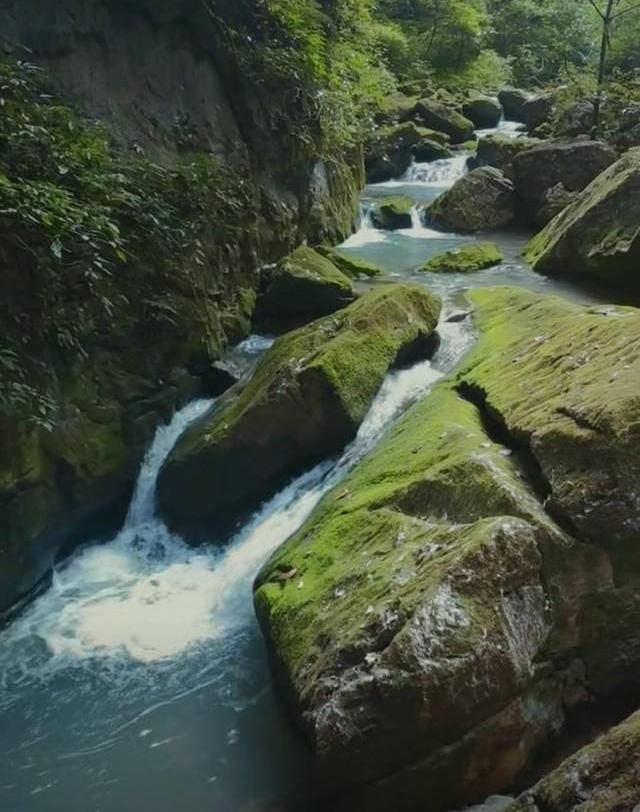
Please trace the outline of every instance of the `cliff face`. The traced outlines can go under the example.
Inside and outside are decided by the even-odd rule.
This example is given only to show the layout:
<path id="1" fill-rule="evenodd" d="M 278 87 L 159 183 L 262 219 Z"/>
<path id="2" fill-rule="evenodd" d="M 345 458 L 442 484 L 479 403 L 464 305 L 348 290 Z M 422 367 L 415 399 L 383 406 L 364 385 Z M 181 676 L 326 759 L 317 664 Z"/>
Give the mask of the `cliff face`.
<path id="1" fill-rule="evenodd" d="M 201 391 L 200 373 L 233 341 L 248 333 L 258 268 L 307 238 L 311 242 L 336 239 L 351 230 L 361 177 L 359 162 L 339 153 L 324 162 L 321 127 L 313 115 L 313 100 L 295 81 L 250 70 L 256 56 L 250 30 L 260 4 L 185 0 L 60 0 L 0 0 L 0 39 L 6 64 L 28 62 L 43 68 L 38 80 L 51 84 L 53 95 L 32 89 L 22 67 L 4 70 L 2 92 L 4 108 L 0 137 L 0 319 L 6 327 L 0 343 L 0 613 L 34 588 L 64 547 L 121 519 L 137 466 L 156 426 L 176 405 Z M 93 232 L 82 232 L 86 220 L 113 230 L 113 258 L 103 259 L 100 239 L 94 255 L 84 247 L 95 243 Z M 71 107 L 105 125 L 109 139 L 95 140 L 89 125 L 76 123 Z"/>

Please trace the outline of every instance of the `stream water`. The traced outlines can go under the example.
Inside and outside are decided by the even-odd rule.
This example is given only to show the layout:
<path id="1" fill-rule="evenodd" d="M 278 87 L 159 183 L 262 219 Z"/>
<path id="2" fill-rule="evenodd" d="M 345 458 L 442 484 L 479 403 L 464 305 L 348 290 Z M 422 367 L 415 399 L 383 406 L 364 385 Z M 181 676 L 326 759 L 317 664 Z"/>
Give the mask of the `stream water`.
<path id="1" fill-rule="evenodd" d="M 441 324 L 442 344 L 433 360 L 389 375 L 356 438 L 339 459 L 329 460 L 301 476 L 264 505 L 222 550 L 214 544 L 195 551 L 171 534 L 155 514 L 155 481 L 162 462 L 188 424 L 212 406 L 210 401 L 197 401 L 182 409 L 168 426 L 160 428 L 142 466 L 126 522 L 116 537 L 106 544 L 86 545 L 56 570 L 51 587 L 0 633 L 0 811 L 5 812 L 243 812 L 270 808 L 271 800 L 299 796 L 312 769 L 305 751 L 279 710 L 272 692 L 263 644 L 253 615 L 251 585 L 259 566 L 304 520 L 320 499 L 373 447 L 389 424 L 457 363 L 473 339 L 470 326 L 465 321 Z M 452 160 L 411 167 L 404 179 L 366 188 L 361 229 L 340 249 L 373 259 L 393 277 L 416 279 L 443 295 L 448 312 L 464 305 L 463 293 L 469 277 L 417 275 L 414 268 L 435 253 L 471 239 L 426 229 L 415 216 L 412 228 L 394 233 L 375 231 L 366 216 L 367 207 L 377 195 L 401 193 L 411 195 L 417 204 L 431 200 L 465 171 L 466 154 Z M 500 267 L 473 275 L 473 285 L 508 283 L 541 290 L 560 290 L 558 285 L 533 274 L 517 257 L 527 235 L 495 234 L 508 259 Z M 253 358 L 268 347 L 269 341 L 254 337 L 233 352 L 235 364 Z"/>

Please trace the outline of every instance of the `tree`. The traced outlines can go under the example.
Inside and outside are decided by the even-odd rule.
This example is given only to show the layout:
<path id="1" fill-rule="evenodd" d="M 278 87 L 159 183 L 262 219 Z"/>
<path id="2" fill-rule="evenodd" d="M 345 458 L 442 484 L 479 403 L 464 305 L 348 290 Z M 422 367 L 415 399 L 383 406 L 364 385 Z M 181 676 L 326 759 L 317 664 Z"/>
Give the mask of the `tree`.
<path id="1" fill-rule="evenodd" d="M 611 48 L 611 38 L 614 26 L 620 18 L 640 8 L 640 2 L 633 2 L 633 0 L 588 0 L 600 19 L 602 26 L 600 52 L 598 64 L 596 96 L 594 106 L 594 131 L 598 128 L 600 121 L 600 115 L 607 70 L 608 55 Z"/>

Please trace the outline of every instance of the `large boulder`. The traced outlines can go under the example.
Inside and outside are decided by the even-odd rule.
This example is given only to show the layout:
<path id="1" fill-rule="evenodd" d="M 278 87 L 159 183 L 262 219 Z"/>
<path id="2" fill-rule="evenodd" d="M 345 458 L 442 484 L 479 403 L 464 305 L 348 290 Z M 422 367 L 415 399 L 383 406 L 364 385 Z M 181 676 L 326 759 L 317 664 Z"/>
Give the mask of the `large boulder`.
<path id="1" fill-rule="evenodd" d="M 408 196 L 397 195 L 383 198 L 371 205 L 370 213 L 371 221 L 375 228 L 386 230 L 394 230 L 411 228 L 412 224 L 412 211 L 416 203 Z"/>
<path id="2" fill-rule="evenodd" d="M 527 91 L 515 88 L 505 88 L 498 93 L 498 99 L 504 111 L 505 119 L 513 121 L 526 122 L 524 107 L 531 96 Z"/>
<path id="3" fill-rule="evenodd" d="M 533 753 L 558 736 L 576 703 L 616 693 L 624 684 L 637 685 L 640 664 L 637 542 L 640 523 L 640 460 L 628 453 L 640 440 L 640 405 L 636 384 L 640 370 L 640 313 L 630 308 L 589 308 L 519 290 L 503 288 L 473 293 L 481 339 L 459 373 L 410 410 L 373 453 L 325 498 L 303 527 L 275 555 L 257 577 L 255 603 L 283 695 L 316 755 L 331 809 L 412 812 L 428 802 L 429 812 L 438 812 L 471 803 L 512 785 L 524 772 Z"/>
<path id="4" fill-rule="evenodd" d="M 425 210 L 425 217 L 427 222 L 439 228 L 461 232 L 472 232 L 497 229 L 507 226 L 514 220 L 516 212 L 516 197 L 513 183 L 499 170 L 491 167 L 483 167 L 474 170 L 461 178 L 447 191 Z"/>
<path id="5" fill-rule="evenodd" d="M 546 191 L 561 183 L 567 192 L 580 192 L 598 175 L 616 160 L 617 154 L 613 148 L 601 141 L 584 140 L 557 140 L 547 141 L 531 149 L 526 150 L 516 156 L 513 161 L 513 177 L 523 216 L 531 222 L 535 222 L 538 211 L 544 203 Z"/>
<path id="6" fill-rule="evenodd" d="M 449 137 L 443 133 L 419 126 L 413 120 L 379 129 L 372 138 L 366 150 L 365 163 L 367 178 L 370 183 L 376 183 L 399 177 L 408 169 L 414 159 L 425 161 L 448 158 L 452 155 L 447 146 Z"/>
<path id="7" fill-rule="evenodd" d="M 445 134 L 449 136 L 453 144 L 460 144 L 466 142 L 473 137 L 475 124 L 454 108 L 434 98 L 425 98 L 417 102 L 411 113 L 411 118 L 419 124 Z"/>
<path id="8" fill-rule="evenodd" d="M 585 746 L 513 803 L 507 806 L 505 812 L 585 812 L 629 812 L 637 809 L 640 802 L 640 713 L 636 713 L 589 745 Z"/>
<path id="9" fill-rule="evenodd" d="M 502 107 L 497 98 L 479 94 L 469 98 L 463 105 L 462 110 L 464 116 L 471 121 L 472 121 L 476 128 L 491 128 L 497 126 L 502 116 Z"/>
<path id="10" fill-rule="evenodd" d="M 522 136 L 515 138 L 498 133 L 479 138 L 475 154 L 468 161 L 468 166 L 472 169 L 484 166 L 492 166 L 504 172 L 507 177 L 513 178 L 513 160 L 518 154 L 543 143 L 541 139 Z"/>
<path id="11" fill-rule="evenodd" d="M 563 276 L 602 283 L 631 292 L 640 293 L 640 148 L 630 151 L 593 181 L 584 191 L 534 238 L 527 248 L 526 255 L 536 271 L 553 276 Z"/>
<path id="12" fill-rule="evenodd" d="M 532 133 L 544 124 L 549 123 L 554 112 L 556 100 L 554 93 L 544 93 L 532 97 L 525 102 L 522 109 L 525 123 L 528 131 Z"/>
<path id="13" fill-rule="evenodd" d="M 158 481 L 159 508 L 169 523 L 196 540 L 230 522 L 274 492 L 284 481 L 321 459 L 339 452 L 354 436 L 389 368 L 425 344 L 437 325 L 441 302 L 417 285 L 396 285 L 377 288 L 344 310 L 278 339 L 262 360 L 248 386 L 234 399 L 224 402 L 187 431 L 166 461 Z"/>
<path id="14" fill-rule="evenodd" d="M 332 261 L 313 249 L 302 245 L 274 267 L 265 269 L 262 274 L 261 290 L 257 299 L 255 318 L 258 324 L 269 329 L 276 329 L 281 325 L 289 326 L 303 324 L 316 318 L 327 315 L 353 302 L 356 297 L 351 280 Z"/>
<path id="15" fill-rule="evenodd" d="M 437 254 L 421 266 L 418 270 L 423 272 L 440 273 L 469 273 L 492 267 L 499 264 L 504 260 L 504 256 L 499 247 L 492 243 L 475 242 L 460 246 L 443 253 Z"/>
<path id="16" fill-rule="evenodd" d="M 571 104 L 559 112 L 558 119 L 554 127 L 554 131 L 559 135 L 566 137 L 574 137 L 590 134 L 594 124 L 594 105 L 592 101 L 586 100 L 580 100 Z"/>

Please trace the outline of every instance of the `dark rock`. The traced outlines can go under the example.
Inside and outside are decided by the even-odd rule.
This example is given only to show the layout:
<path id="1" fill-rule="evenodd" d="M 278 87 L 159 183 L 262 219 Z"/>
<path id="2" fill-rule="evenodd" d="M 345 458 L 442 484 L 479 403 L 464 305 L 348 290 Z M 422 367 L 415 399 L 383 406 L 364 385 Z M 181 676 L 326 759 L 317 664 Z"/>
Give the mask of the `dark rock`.
<path id="1" fill-rule="evenodd" d="M 382 128 L 375 133 L 366 151 L 365 162 L 367 178 L 370 183 L 376 183 L 399 177 L 407 170 L 414 158 L 424 161 L 450 157 L 451 153 L 447 147 L 448 136 L 419 126 L 414 121 L 406 121 L 400 124 Z"/>
<path id="2" fill-rule="evenodd" d="M 234 520 L 276 491 L 283 482 L 322 459 L 337 453 L 354 437 L 390 367 L 434 333 L 440 310 L 440 302 L 417 284 L 378 287 L 347 308 L 278 339 L 259 364 L 248 386 L 235 398 L 190 428 L 174 448 L 160 474 L 158 486 L 159 509 L 171 525 L 199 541 L 222 526 L 232 525 Z"/>
<path id="3" fill-rule="evenodd" d="M 573 137 L 590 134 L 592 130 L 594 122 L 594 106 L 592 101 L 582 100 L 574 103 L 561 112 L 560 116 L 555 128 L 557 134 L 562 136 Z"/>
<path id="4" fill-rule="evenodd" d="M 542 204 L 536 213 L 535 219 L 536 223 L 539 227 L 543 227 L 555 217 L 577 198 L 578 192 L 568 192 L 560 182 L 559 184 L 547 190 L 544 194 Z"/>
<path id="5" fill-rule="evenodd" d="M 524 110 L 524 106 L 530 98 L 530 94 L 524 90 L 513 88 L 505 88 L 499 92 L 498 99 L 504 111 L 505 118 L 509 120 L 522 122 L 526 121 Z"/>
<path id="6" fill-rule="evenodd" d="M 498 170 L 492 167 L 484 167 L 474 170 L 457 181 L 454 185 L 425 210 L 425 217 L 428 222 L 442 229 L 463 232 L 471 232 L 503 228 L 512 223 L 516 214 L 516 197 L 513 183 Z"/>
<path id="7" fill-rule="evenodd" d="M 633 149 L 602 173 L 566 208 L 539 233 L 528 246 L 526 254 L 536 271 L 546 274 L 596 281 L 640 294 L 640 149 Z"/>
<path id="8" fill-rule="evenodd" d="M 549 141 L 519 154 L 513 159 L 513 174 L 515 186 L 520 202 L 523 216 L 530 221 L 535 221 L 536 213 L 544 206 L 546 192 L 559 184 L 568 192 L 580 192 L 598 175 L 616 160 L 617 154 L 613 148 L 599 141 L 576 139 L 578 140 L 557 140 Z"/>
<path id="9" fill-rule="evenodd" d="M 414 121 L 424 126 L 448 135 L 454 144 L 463 143 L 472 138 L 474 131 L 473 122 L 468 119 L 456 110 L 442 102 L 435 99 L 421 99 L 412 110 L 411 117 Z"/>
<path id="10" fill-rule="evenodd" d="M 412 224 L 412 213 L 415 203 L 411 198 L 404 196 L 390 196 L 377 201 L 372 205 L 370 214 L 372 224 L 377 228 L 387 230 L 393 230 L 411 228 Z"/>
<path id="11" fill-rule="evenodd" d="M 203 386 L 203 394 L 208 397 L 219 397 L 237 383 L 239 379 L 235 371 L 222 361 L 212 363 L 201 375 Z"/>
<path id="12" fill-rule="evenodd" d="M 522 108 L 525 123 L 528 131 L 532 133 L 544 124 L 549 123 L 555 108 L 555 94 L 551 93 L 546 93 L 534 96 L 526 101 Z"/>
<path id="13" fill-rule="evenodd" d="M 263 329 L 276 329 L 281 322 L 288 328 L 295 324 L 300 325 L 319 317 L 327 315 L 351 303 L 356 298 L 351 280 L 330 261 L 312 248 L 301 246 L 274 267 L 264 271 L 265 277 L 257 302 L 255 317 L 256 323 Z"/>
<path id="14" fill-rule="evenodd" d="M 475 154 L 469 159 L 468 164 L 471 169 L 487 166 L 492 166 L 504 172 L 507 177 L 513 180 L 513 161 L 516 156 L 526 150 L 544 143 L 539 139 L 522 136 L 515 138 L 497 133 L 480 138 Z"/>
<path id="15" fill-rule="evenodd" d="M 476 128 L 489 128 L 497 126 L 502 116 L 502 106 L 496 98 L 482 95 L 478 95 L 472 97 L 465 102 L 462 107 L 463 115 L 468 119 L 472 121 Z"/>

